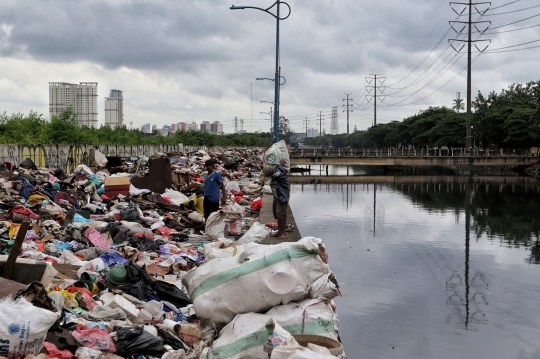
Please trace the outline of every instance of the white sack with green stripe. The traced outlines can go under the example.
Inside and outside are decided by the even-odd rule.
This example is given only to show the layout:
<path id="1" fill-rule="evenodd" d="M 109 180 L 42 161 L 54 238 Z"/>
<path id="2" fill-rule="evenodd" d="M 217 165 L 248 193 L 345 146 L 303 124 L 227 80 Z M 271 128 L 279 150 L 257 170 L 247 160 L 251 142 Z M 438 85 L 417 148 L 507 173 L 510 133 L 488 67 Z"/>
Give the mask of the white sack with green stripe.
<path id="1" fill-rule="evenodd" d="M 268 336 L 266 330 L 265 325 L 268 319 L 272 318 L 291 334 L 305 334 L 320 335 L 338 340 L 338 319 L 328 301 L 322 302 L 316 298 L 300 302 L 276 307 L 264 314 L 251 313 L 238 315 L 222 329 L 218 337 L 210 348 L 206 348 L 201 355 L 201 359 L 225 359 L 229 358 L 236 359 L 267 359 L 269 355 L 262 350 Z"/>
<path id="2" fill-rule="evenodd" d="M 240 255 L 229 258 L 216 258 L 191 271 L 184 277 L 183 282 L 188 291 L 198 317 L 212 320 L 217 324 L 227 324 L 238 314 L 254 312 L 261 313 L 279 305 L 301 301 L 305 299 L 332 298 L 337 295 L 338 289 L 334 274 L 319 256 L 322 240 L 314 237 L 305 237 L 296 242 L 284 243 L 276 245 L 255 245 L 246 249 Z"/>

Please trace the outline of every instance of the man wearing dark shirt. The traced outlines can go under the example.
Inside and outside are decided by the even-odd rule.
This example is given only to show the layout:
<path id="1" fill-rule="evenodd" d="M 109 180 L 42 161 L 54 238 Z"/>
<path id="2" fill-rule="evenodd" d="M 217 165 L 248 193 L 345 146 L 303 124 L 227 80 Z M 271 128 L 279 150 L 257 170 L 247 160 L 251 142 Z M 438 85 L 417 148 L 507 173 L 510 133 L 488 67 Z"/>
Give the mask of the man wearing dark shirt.
<path id="1" fill-rule="evenodd" d="M 274 197 L 273 200 L 273 214 L 278 224 L 278 232 L 272 236 L 280 239 L 286 239 L 287 235 L 285 231 L 286 228 L 288 203 L 290 195 L 288 176 L 288 171 L 284 166 L 285 162 L 282 160 L 276 167 L 272 176 L 271 186 Z"/>

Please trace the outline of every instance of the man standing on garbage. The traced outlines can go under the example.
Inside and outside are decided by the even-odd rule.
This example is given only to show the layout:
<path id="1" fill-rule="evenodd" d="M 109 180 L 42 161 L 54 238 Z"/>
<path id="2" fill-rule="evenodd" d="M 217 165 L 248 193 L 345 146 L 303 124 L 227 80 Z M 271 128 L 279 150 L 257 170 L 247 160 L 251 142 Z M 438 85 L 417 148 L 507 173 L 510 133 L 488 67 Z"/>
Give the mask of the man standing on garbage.
<path id="1" fill-rule="evenodd" d="M 273 214 L 278 224 L 278 232 L 271 236 L 280 239 L 287 239 L 286 228 L 288 204 L 290 193 L 287 169 L 284 167 L 285 161 L 281 160 L 279 164 L 275 167 L 270 185 L 274 196 L 273 201 Z"/>
<path id="2" fill-rule="evenodd" d="M 220 193 L 220 188 L 223 196 L 223 204 L 226 202 L 227 196 L 224 184 L 223 183 L 223 179 L 220 173 L 214 170 L 214 161 L 211 159 L 205 162 L 205 166 L 208 173 L 204 175 L 204 199 L 203 203 L 204 211 L 204 218 L 207 220 L 211 213 L 218 211 L 219 207 Z"/>

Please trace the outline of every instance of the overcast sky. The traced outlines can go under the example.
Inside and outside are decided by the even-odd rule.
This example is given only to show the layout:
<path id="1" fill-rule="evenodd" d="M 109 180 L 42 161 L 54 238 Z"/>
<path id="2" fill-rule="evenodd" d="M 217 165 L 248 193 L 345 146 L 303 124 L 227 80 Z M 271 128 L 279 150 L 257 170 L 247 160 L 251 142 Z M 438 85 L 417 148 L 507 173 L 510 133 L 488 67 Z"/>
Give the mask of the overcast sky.
<path id="1" fill-rule="evenodd" d="M 104 99 L 112 88 L 124 91 L 125 123 L 138 127 L 149 122 L 159 126 L 184 121 L 221 121 L 226 132 L 233 132 L 235 116 L 244 119 L 244 130 L 270 130 L 269 112 L 272 105 L 261 101 L 273 101 L 273 81 L 256 81 L 255 77 L 274 77 L 276 20 L 267 14 L 254 10 L 229 10 L 233 0 L 132 1 L 126 0 L 2 0 L 0 15 L 0 111 L 9 113 L 35 111 L 48 116 L 48 82 L 98 82 L 100 125 L 104 122 Z M 377 109 L 377 123 L 400 120 L 430 106 L 451 106 L 457 91 L 466 99 L 466 55 L 456 55 L 447 40 L 456 36 L 447 23 L 458 18 L 445 0 L 329 0 L 309 1 L 287 0 L 292 9 L 291 17 L 280 23 L 281 65 L 286 84 L 282 86 L 280 114 L 290 119 L 293 130 L 303 131 L 303 121 L 308 116 L 311 127 L 319 127 L 316 117 L 322 110 L 326 131 L 330 130 L 332 106 L 338 107 L 340 133 L 346 131 L 346 116 L 342 111 L 346 92 L 353 100 L 350 128 L 365 129 L 373 124 L 373 106 L 365 101 L 366 76 L 376 73 L 386 77 L 386 94 L 390 94 Z M 492 21 L 490 31 L 479 39 L 492 39 L 488 51 L 533 41 L 529 44 L 501 50 L 513 50 L 535 46 L 523 51 L 485 53 L 473 63 L 473 100 L 478 92 L 500 91 L 511 84 L 540 80 L 540 23 L 540 6 L 537 0 L 495 0 L 483 19 L 475 12 L 473 20 Z M 235 0 L 235 5 L 270 6 L 272 1 L 250 0 Z M 481 49 L 488 43 L 477 42 Z M 486 24 L 477 26 L 482 31 Z M 466 15 L 457 20 L 466 21 Z"/>

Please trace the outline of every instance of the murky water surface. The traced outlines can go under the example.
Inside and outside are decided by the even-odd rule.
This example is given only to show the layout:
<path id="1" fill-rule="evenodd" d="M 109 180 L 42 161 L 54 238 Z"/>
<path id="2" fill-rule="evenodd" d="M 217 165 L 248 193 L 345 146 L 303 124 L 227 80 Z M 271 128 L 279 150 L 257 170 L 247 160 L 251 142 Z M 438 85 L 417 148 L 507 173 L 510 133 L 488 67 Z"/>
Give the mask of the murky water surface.
<path id="1" fill-rule="evenodd" d="M 376 184 L 357 179 L 345 184 L 314 183 L 292 184 L 291 206 L 302 235 L 321 237 L 329 250 L 331 268 L 336 273 L 344 296 L 336 299 L 340 321 L 340 335 L 349 358 L 540 358 L 540 246 L 538 239 L 540 228 L 540 182 L 529 178 L 428 176 L 416 177 L 397 175 L 377 178 Z M 339 174 L 345 172 L 344 168 L 334 168 L 329 172 Z M 355 168 L 354 173 L 362 173 L 362 169 Z"/>

